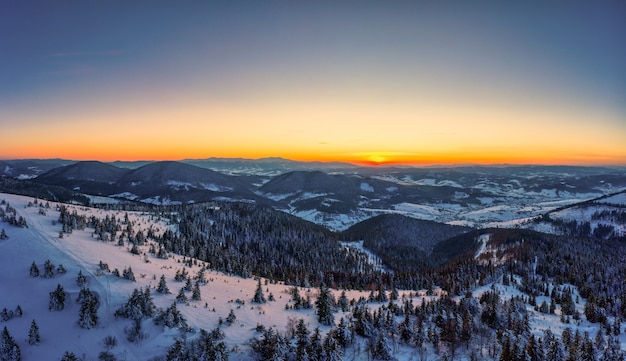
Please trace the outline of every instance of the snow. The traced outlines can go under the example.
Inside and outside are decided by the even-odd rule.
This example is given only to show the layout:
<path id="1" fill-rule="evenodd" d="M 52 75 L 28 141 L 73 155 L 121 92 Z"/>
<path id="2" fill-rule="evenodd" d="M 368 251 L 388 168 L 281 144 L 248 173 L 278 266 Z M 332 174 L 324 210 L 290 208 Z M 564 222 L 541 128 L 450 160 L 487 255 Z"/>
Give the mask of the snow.
<path id="1" fill-rule="evenodd" d="M 166 330 L 149 320 L 143 321 L 143 329 L 149 336 L 138 344 L 127 342 L 123 329 L 130 325 L 130 320 L 113 318 L 113 313 L 125 301 L 135 288 L 156 286 L 161 275 L 165 275 L 171 294 L 165 296 L 152 291 L 155 305 L 163 309 L 172 304 L 178 289 L 184 285 L 173 280 L 176 269 L 182 269 L 182 257 L 174 255 L 165 260 L 148 255 L 148 245 L 140 246 L 142 255 L 131 254 L 127 246 L 121 247 L 109 242 L 96 241 L 91 229 L 77 230 L 59 239 L 60 225 L 52 225 L 59 215 L 55 202 L 49 202 L 51 207 L 44 216 L 38 213 L 39 207 L 26 207 L 33 198 L 0 193 L 0 197 L 17 209 L 18 215 L 25 217 L 30 228 L 4 227 L 10 238 L 0 242 L 0 307 L 14 308 L 19 304 L 24 311 L 23 317 L 10 320 L 5 324 L 20 347 L 23 360 L 58 359 L 67 350 L 88 360 L 96 359 L 99 352 L 104 350 L 102 339 L 110 334 L 117 337 L 119 345 L 111 350 L 119 359 L 144 360 L 165 354 L 167 349 L 179 335 L 178 330 Z M 202 300 L 177 305 L 192 328 L 210 330 L 218 326 L 219 317 L 225 318 L 232 308 L 238 318 L 232 326 L 222 326 L 229 349 L 236 344 L 241 351 L 231 353 L 230 360 L 249 360 L 248 350 L 243 345 L 258 334 L 254 328 L 260 323 L 284 332 L 290 318 L 303 318 L 311 329 L 318 325 L 314 310 L 284 310 L 289 298 L 289 287 L 281 283 L 264 285 L 265 296 L 272 292 L 277 301 L 259 305 L 250 303 L 257 284 L 257 280 L 225 275 L 215 271 L 205 273 L 209 283 L 201 288 Z M 79 289 L 75 281 L 79 270 L 88 277 L 87 287 L 99 295 L 100 303 L 98 311 L 100 322 L 96 328 L 88 330 L 82 329 L 77 325 L 79 306 L 75 301 Z M 34 260 L 41 270 L 47 258 L 56 266 L 62 264 L 68 272 L 51 279 L 29 278 L 29 267 Z M 135 230 L 147 230 L 151 225 L 157 234 L 171 226 L 162 221 L 155 221 L 151 215 L 137 212 L 127 212 Z M 60 283 L 67 293 L 66 308 L 59 312 L 48 311 L 48 294 Z M 123 219 L 126 212 L 104 210 L 68 204 L 70 211 L 100 218 L 107 216 Z M 101 261 L 108 264 L 111 270 L 132 267 L 137 280 L 133 282 L 100 271 L 97 265 Z M 29 346 L 26 342 L 27 333 L 33 318 L 39 326 L 42 340 L 40 346 Z M 347 291 L 348 298 L 368 297 L 368 291 Z M 200 270 L 201 261 L 198 265 L 187 269 L 192 276 Z M 300 288 L 303 293 L 310 292 L 315 300 L 316 289 Z M 339 312 L 335 314 L 337 320 L 345 314 Z M 245 301 L 245 305 L 235 303 L 237 299 Z M 327 332 L 329 328 L 322 325 L 321 330 Z M 333 291 L 336 297 L 340 296 L 338 291 Z"/>
<path id="2" fill-rule="evenodd" d="M 477 240 L 480 245 L 474 257 L 475 259 L 477 258 L 485 252 L 487 246 L 487 242 L 489 241 L 491 234 L 481 234 L 478 238 Z"/>
<path id="3" fill-rule="evenodd" d="M 116 199 L 109 197 L 96 196 L 92 195 L 87 195 L 87 194 L 84 196 L 88 197 L 91 203 L 100 204 L 117 204 L 121 202 L 117 199 Z"/>
<path id="4" fill-rule="evenodd" d="M 164 355 L 168 347 L 180 336 L 179 331 L 154 325 L 151 319 L 143 322 L 143 329 L 149 336 L 138 344 L 126 341 L 123 329 L 131 324 L 127 319 L 116 319 L 112 314 L 125 301 L 135 288 L 156 286 L 161 275 L 165 275 L 171 294 L 165 296 L 152 291 L 154 302 L 160 309 L 171 305 L 177 292 L 183 285 L 174 281 L 175 271 L 183 268 L 180 256 L 173 255 L 166 259 L 158 259 L 148 253 L 149 244 L 140 247 L 141 255 L 131 254 L 127 246 L 120 247 L 110 242 L 100 242 L 93 238 L 91 229 L 77 230 L 59 239 L 60 226 L 52 223 L 60 216 L 53 201 L 45 215 L 39 213 L 39 206 L 27 207 L 32 198 L 0 193 L 0 200 L 7 200 L 26 220 L 30 228 L 18 228 L 2 224 L 10 239 L 0 241 L 0 307 L 14 308 L 19 304 L 24 312 L 23 317 L 10 320 L 4 324 L 20 347 L 23 360 L 59 359 L 65 351 L 70 351 L 87 360 L 97 359 L 98 353 L 104 350 L 103 338 L 110 335 L 117 336 L 118 345 L 110 351 L 119 359 L 145 360 Z M 192 328 L 210 330 L 217 327 L 219 318 L 225 318 L 232 309 L 238 318 L 232 326 L 222 326 L 228 348 L 237 347 L 230 355 L 230 360 L 249 360 L 250 356 L 246 344 L 250 339 L 259 335 L 255 330 L 257 324 L 273 327 L 282 333 L 293 319 L 302 318 L 311 330 L 318 325 L 314 310 L 285 310 L 291 288 L 279 282 L 263 285 L 266 298 L 271 291 L 277 301 L 259 305 L 250 303 L 257 284 L 257 280 L 232 276 L 213 271 L 206 271 L 208 284 L 200 287 L 203 300 L 176 305 Z M 79 306 L 75 300 L 79 290 L 75 280 L 79 270 L 88 277 L 87 286 L 100 297 L 99 311 L 100 323 L 95 329 L 83 330 L 77 325 Z M 559 311 L 554 315 L 537 313 L 527 304 L 532 331 L 537 336 L 546 328 L 560 335 L 565 326 L 595 335 L 599 326 L 585 321 L 564 325 L 559 320 Z M 149 213 L 127 212 L 135 230 L 146 230 L 151 226 L 158 235 L 171 227 L 164 218 L 156 219 Z M 41 270 L 47 258 L 55 265 L 62 264 L 68 272 L 50 279 L 29 277 L 28 269 L 34 260 Z M 58 312 L 48 311 L 48 293 L 60 283 L 68 294 L 65 310 Z M 101 219 L 107 216 L 123 220 L 126 212 L 104 210 L 75 205 L 66 205 L 72 211 Z M 522 294 L 517 288 L 496 283 L 476 289 L 473 293 L 475 297 L 492 288 L 499 290 L 504 300 Z M 101 261 L 108 264 L 111 270 L 132 267 L 138 281 L 132 282 L 99 270 L 97 264 Z M 25 342 L 32 319 L 39 325 L 42 340 L 39 346 L 30 346 Z M 476 257 L 489 253 L 489 234 L 485 234 L 476 239 L 480 244 Z M 400 360 L 410 360 L 415 350 L 400 346 L 396 357 Z M 369 296 L 369 292 L 352 290 L 346 292 L 349 299 Z M 425 296 L 421 290 L 413 300 L 414 305 L 437 296 Z M 197 273 L 203 263 L 186 268 L 191 275 Z M 314 301 L 317 289 L 301 288 L 302 294 L 310 293 Z M 364 252 L 362 242 L 344 245 Z M 427 206 L 406 205 L 411 209 L 433 211 Z M 582 313 L 585 300 L 579 297 L 576 307 Z M 326 221 L 352 222 L 353 216 Z M 370 303 L 369 308 L 381 307 L 385 304 Z M 336 320 L 346 315 L 338 311 L 335 315 Z M 356 360 L 368 358 L 364 351 Z M 622 334 L 620 341 L 625 345 L 626 335 Z M 321 330 L 328 333 L 329 327 L 322 325 Z M 579 296 L 578 291 L 572 286 L 575 297 Z M 243 300 L 245 304 L 236 303 L 236 299 Z M 310 217 L 321 216 L 310 212 Z M 536 302 L 544 301 L 541 295 Z M 429 353 L 429 360 L 436 356 Z M 337 298 L 340 292 L 333 290 Z M 408 291 L 400 291 L 401 297 Z"/>
<path id="5" fill-rule="evenodd" d="M 360 189 L 365 192 L 374 192 L 374 188 L 372 186 L 365 182 L 362 182 L 360 185 Z"/>
<path id="6" fill-rule="evenodd" d="M 605 203 L 615 205 L 622 205 L 622 206 L 626 205 L 626 192 L 623 192 L 603 199 L 598 202 Z"/>
<path id="7" fill-rule="evenodd" d="M 234 189 L 232 187 L 222 186 L 210 183 L 201 183 L 202 187 L 207 190 L 211 191 L 220 192 L 226 192 L 231 191 Z"/>
<path id="8" fill-rule="evenodd" d="M 119 193 L 110 195 L 110 197 L 123 198 L 125 198 L 131 200 L 135 200 L 139 198 L 139 196 L 129 192 L 122 192 L 124 193 Z"/>
<path id="9" fill-rule="evenodd" d="M 393 271 L 385 268 L 380 258 L 370 251 L 364 247 L 364 240 L 360 240 L 355 242 L 339 242 L 346 248 L 355 250 L 366 255 L 367 255 L 368 261 L 371 265 L 373 265 L 375 270 L 385 273 L 393 273 Z"/>

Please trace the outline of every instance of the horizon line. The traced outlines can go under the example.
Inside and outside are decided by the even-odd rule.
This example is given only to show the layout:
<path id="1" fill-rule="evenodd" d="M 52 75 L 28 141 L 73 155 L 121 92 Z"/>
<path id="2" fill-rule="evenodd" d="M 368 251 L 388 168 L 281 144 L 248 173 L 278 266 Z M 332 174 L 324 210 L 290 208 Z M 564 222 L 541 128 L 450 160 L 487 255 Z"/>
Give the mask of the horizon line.
<path id="1" fill-rule="evenodd" d="M 56 157 L 50 158 L 6 158 L 0 157 L 0 161 L 51 161 L 56 160 L 60 161 L 77 162 L 126 163 L 139 163 L 146 162 L 150 163 L 163 162 L 179 162 L 192 161 L 215 160 L 236 160 L 251 161 L 272 160 L 270 159 L 299 163 L 344 164 L 342 165 L 369 168 L 391 168 L 395 167 L 414 168 L 451 167 L 521 167 L 525 166 L 582 167 L 613 167 L 622 168 L 626 167 L 626 163 L 578 163 L 556 162 L 552 163 L 546 162 L 496 162 L 492 163 L 486 162 L 434 162 L 430 163 L 422 162 L 397 162 L 391 161 L 385 162 L 359 161 L 321 160 L 304 160 L 292 159 L 279 156 L 272 156 L 255 158 L 237 157 L 213 157 L 199 158 L 161 159 L 146 159 L 124 160 L 120 159 L 112 160 L 90 159 L 73 159 Z"/>

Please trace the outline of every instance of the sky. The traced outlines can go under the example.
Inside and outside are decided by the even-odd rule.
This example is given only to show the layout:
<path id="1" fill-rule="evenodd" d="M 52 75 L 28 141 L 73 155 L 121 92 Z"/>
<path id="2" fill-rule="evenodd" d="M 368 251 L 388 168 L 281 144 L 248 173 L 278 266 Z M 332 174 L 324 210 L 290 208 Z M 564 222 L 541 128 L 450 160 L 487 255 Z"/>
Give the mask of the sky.
<path id="1" fill-rule="evenodd" d="M 0 1 L 0 159 L 57 158 L 80 160 L 172 160 L 215 157 L 280 157 L 297 160 L 344 161 L 366 164 L 549 164 L 626 165 L 626 32 L 626 4 L 622 1 L 398 1 L 278 2 L 274 1 L 182 2 L 144 1 Z"/>

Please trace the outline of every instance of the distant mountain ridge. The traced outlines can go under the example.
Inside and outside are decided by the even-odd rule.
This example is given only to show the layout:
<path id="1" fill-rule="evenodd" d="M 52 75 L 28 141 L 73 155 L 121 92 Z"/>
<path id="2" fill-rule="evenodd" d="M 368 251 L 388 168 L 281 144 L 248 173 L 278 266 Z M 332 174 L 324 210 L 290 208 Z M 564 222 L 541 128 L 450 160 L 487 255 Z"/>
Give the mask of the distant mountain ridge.
<path id="1" fill-rule="evenodd" d="M 178 162 L 168 161 L 150 163 L 135 169 L 121 168 L 105 163 L 92 161 L 85 161 L 53 169 L 37 177 L 35 181 L 40 183 L 57 185 L 95 195 L 114 196 L 152 203 L 185 203 L 210 200 L 218 197 L 238 199 L 255 199 L 259 198 L 250 189 L 250 185 L 240 181 L 235 177 L 230 176 L 204 168 Z"/>
<path id="2" fill-rule="evenodd" d="M 419 219 L 477 228 L 500 227 L 529 227 L 529 222 L 551 210 L 626 189 L 626 168 L 521 165 L 432 167 L 413 168 L 407 167 L 368 167 L 342 163 L 299 162 L 278 158 L 266 158 L 257 160 L 210 158 L 193 160 L 154 162 L 71 162 L 63 160 L 44 160 L 0 161 L 2 175 L 26 180 L 37 175 L 32 184 L 60 186 L 75 192 L 154 204 L 177 204 L 221 200 L 251 202 L 270 206 L 338 231 L 344 230 L 361 221 L 383 214 L 397 214 Z"/>

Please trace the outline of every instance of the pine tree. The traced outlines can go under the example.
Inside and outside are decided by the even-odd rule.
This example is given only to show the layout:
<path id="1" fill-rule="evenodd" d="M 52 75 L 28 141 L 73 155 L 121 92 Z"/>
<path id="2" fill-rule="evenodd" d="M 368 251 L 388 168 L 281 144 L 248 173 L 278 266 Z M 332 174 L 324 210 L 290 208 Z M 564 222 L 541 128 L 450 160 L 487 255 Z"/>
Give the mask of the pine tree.
<path id="1" fill-rule="evenodd" d="M 8 321 L 9 320 L 14 316 L 10 315 L 9 316 L 9 312 L 7 308 L 5 306 L 0 313 L 0 320 L 4 322 Z"/>
<path id="2" fill-rule="evenodd" d="M 339 325 L 334 329 L 332 331 L 333 336 L 337 343 L 343 348 L 347 347 L 348 345 L 352 343 L 354 337 L 352 331 L 349 326 L 346 318 L 342 317 L 340 320 Z"/>
<path id="3" fill-rule="evenodd" d="M 40 274 L 40 272 L 37 266 L 34 261 L 33 261 L 30 268 L 30 277 L 32 277 L 34 278 L 39 276 Z"/>
<path id="4" fill-rule="evenodd" d="M 79 315 L 79 319 L 78 323 L 81 328 L 90 329 L 96 327 L 99 319 L 97 313 L 98 302 L 96 297 L 87 289 L 88 296 L 84 297 L 82 301 Z"/>
<path id="5" fill-rule="evenodd" d="M 191 280 L 191 279 L 189 276 L 186 280 L 186 283 L 184 287 L 185 291 L 191 291 L 193 287 Z"/>
<path id="6" fill-rule="evenodd" d="M 30 327 L 28 335 L 28 341 L 29 345 L 38 345 L 40 341 L 40 337 L 39 328 L 34 319 L 33 320 Z"/>
<path id="7" fill-rule="evenodd" d="M 51 262 L 50 260 L 46 260 L 46 261 L 44 264 L 44 272 L 43 277 L 46 278 L 53 278 L 54 276 L 54 266 Z"/>
<path id="8" fill-rule="evenodd" d="M 316 327 L 313 332 L 310 338 L 308 353 L 310 356 L 311 360 L 323 360 L 323 342 L 320 329 Z"/>
<path id="9" fill-rule="evenodd" d="M 324 352 L 324 359 L 330 361 L 341 361 L 343 353 L 341 347 L 337 341 L 334 337 L 333 332 L 327 334 L 323 344 Z"/>
<path id="10" fill-rule="evenodd" d="M 72 352 L 66 351 L 65 352 L 61 358 L 60 361 L 79 361 L 78 357 Z"/>
<path id="11" fill-rule="evenodd" d="M 185 303 L 187 300 L 187 298 L 185 294 L 185 289 L 183 288 L 181 288 L 177 296 L 176 297 L 177 302 L 181 303 Z"/>
<path id="12" fill-rule="evenodd" d="M 378 332 L 378 335 L 373 345 L 372 354 L 373 358 L 377 360 L 393 360 L 393 350 L 388 338 L 384 332 Z"/>
<path id="13" fill-rule="evenodd" d="M 81 270 L 80 269 L 76 280 L 77 285 L 82 288 L 83 287 L 86 285 L 86 279 L 84 275 L 83 275 Z"/>
<path id="14" fill-rule="evenodd" d="M 201 300 L 201 294 L 199 284 L 199 282 L 197 281 L 194 286 L 192 292 L 192 299 L 195 300 Z"/>
<path id="15" fill-rule="evenodd" d="M 159 283 L 156 290 L 158 293 L 165 294 L 169 294 L 170 292 L 167 286 L 166 280 L 164 275 L 162 275 L 160 279 Z"/>
<path id="16" fill-rule="evenodd" d="M 548 346 L 548 349 L 546 353 L 546 361 L 563 361 L 565 360 L 565 356 L 563 348 L 563 346 L 559 340 L 555 338 L 553 338 Z"/>
<path id="17" fill-rule="evenodd" d="M 264 303 L 267 301 L 266 300 L 263 293 L 261 281 L 259 278 L 258 283 L 257 288 L 256 288 L 254 296 L 252 300 L 252 302 L 257 303 Z"/>
<path id="18" fill-rule="evenodd" d="M 136 280 L 133 272 L 131 267 L 128 267 L 128 269 L 124 269 L 122 275 L 122 277 L 131 281 L 135 282 Z"/>
<path id="19" fill-rule="evenodd" d="M 350 304 L 348 298 L 347 298 L 345 290 L 343 290 L 337 302 L 338 302 L 338 306 L 341 310 L 343 312 L 347 312 L 349 309 Z"/>
<path id="20" fill-rule="evenodd" d="M 21 352 L 19 347 L 13 338 L 8 331 L 7 327 L 5 326 L 0 336 L 0 360 L 5 361 L 17 361 L 21 360 Z"/>
<path id="21" fill-rule="evenodd" d="M 329 326 L 334 326 L 334 316 L 333 311 L 334 303 L 334 298 L 330 290 L 326 286 L 321 286 L 320 289 L 318 298 L 316 302 L 317 310 L 318 320 L 321 324 Z"/>
<path id="22" fill-rule="evenodd" d="M 234 323 L 236 320 L 236 316 L 233 310 L 231 309 L 226 319 L 226 322 L 230 324 Z"/>
<path id="23" fill-rule="evenodd" d="M 309 335 L 309 331 L 306 326 L 303 319 L 299 319 L 298 323 L 297 323 L 295 332 L 296 342 L 296 360 L 306 360 L 310 359 L 308 351 L 310 344 Z"/>
<path id="24" fill-rule="evenodd" d="M 49 310 L 60 311 L 64 309 L 65 305 L 65 293 L 63 287 L 59 284 L 58 284 L 56 289 L 52 292 L 50 292 L 49 306 Z"/>

